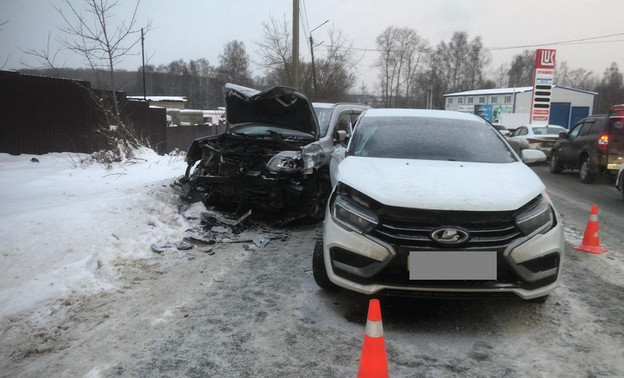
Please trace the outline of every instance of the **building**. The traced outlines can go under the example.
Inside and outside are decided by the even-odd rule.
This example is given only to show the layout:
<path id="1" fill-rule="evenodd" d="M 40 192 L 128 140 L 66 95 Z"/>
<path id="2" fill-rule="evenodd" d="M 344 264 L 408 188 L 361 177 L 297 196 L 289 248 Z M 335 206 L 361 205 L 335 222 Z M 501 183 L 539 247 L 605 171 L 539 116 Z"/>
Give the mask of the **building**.
<path id="1" fill-rule="evenodd" d="M 445 94 L 445 109 L 449 110 L 473 113 L 478 115 L 493 123 L 501 123 L 510 129 L 514 129 L 529 122 L 531 107 L 533 87 L 518 87 L 516 88 L 509 88 L 487 89 Z M 579 120 L 593 114 L 595 99 L 598 93 L 555 85 L 552 88 L 550 108 L 549 124 L 558 125 L 569 128 Z"/>

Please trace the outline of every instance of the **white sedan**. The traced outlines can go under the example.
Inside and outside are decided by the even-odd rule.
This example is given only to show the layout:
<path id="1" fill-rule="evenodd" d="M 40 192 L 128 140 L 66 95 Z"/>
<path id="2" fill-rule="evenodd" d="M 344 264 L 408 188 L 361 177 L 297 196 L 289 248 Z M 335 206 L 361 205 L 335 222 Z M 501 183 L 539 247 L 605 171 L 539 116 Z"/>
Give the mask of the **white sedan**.
<path id="1" fill-rule="evenodd" d="M 569 131 L 563 127 L 555 125 L 524 125 L 515 130 L 508 139 L 509 142 L 513 149 L 519 154 L 521 150 L 530 149 L 540 150 L 545 153 L 549 160 L 551 152 L 555 142 L 559 137 L 559 133 Z"/>

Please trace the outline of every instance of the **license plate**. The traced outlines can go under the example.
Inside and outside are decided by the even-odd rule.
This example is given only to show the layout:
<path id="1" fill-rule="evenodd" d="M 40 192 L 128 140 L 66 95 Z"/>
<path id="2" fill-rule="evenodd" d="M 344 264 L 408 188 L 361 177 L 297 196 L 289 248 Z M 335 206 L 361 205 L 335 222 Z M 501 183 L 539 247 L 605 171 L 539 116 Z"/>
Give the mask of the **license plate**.
<path id="1" fill-rule="evenodd" d="M 409 280 L 496 280 L 497 276 L 497 256 L 496 252 L 454 251 L 440 251 L 436 252 L 410 252 L 408 258 Z"/>
<path id="2" fill-rule="evenodd" d="M 615 164 L 608 164 L 607 167 L 608 170 L 619 170 L 621 168 L 622 164 L 618 163 L 613 163 Z"/>

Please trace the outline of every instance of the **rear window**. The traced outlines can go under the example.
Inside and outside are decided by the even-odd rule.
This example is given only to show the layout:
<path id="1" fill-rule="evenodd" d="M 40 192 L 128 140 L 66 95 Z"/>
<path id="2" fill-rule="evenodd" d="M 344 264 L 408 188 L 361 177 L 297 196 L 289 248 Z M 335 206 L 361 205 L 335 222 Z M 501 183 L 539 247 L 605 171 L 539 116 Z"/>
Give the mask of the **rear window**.
<path id="1" fill-rule="evenodd" d="M 558 135 L 562 132 L 568 131 L 564 128 L 556 127 L 533 127 L 533 133 L 536 135 Z"/>
<path id="2" fill-rule="evenodd" d="M 517 161 L 512 152 L 496 130 L 490 127 L 485 122 L 438 118 L 400 117 L 363 117 L 360 121 L 349 146 L 349 154 L 353 156 L 453 161 L 496 163 L 509 163 Z"/>
<path id="3" fill-rule="evenodd" d="M 609 134 L 616 135 L 624 135 L 624 122 L 623 124 L 624 119 L 619 117 L 617 118 L 610 118 L 609 121 Z"/>

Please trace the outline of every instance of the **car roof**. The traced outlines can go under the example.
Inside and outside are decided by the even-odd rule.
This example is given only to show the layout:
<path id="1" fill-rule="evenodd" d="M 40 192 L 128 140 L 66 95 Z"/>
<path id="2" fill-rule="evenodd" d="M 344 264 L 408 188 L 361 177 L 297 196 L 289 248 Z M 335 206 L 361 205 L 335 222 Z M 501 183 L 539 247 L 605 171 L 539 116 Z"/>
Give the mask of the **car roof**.
<path id="1" fill-rule="evenodd" d="M 387 108 L 383 109 L 369 109 L 363 113 L 363 117 L 403 117 L 426 118 L 439 118 L 474 121 L 483 121 L 483 119 L 473 114 L 453 111 L 420 109 L 406 109 Z"/>
<path id="2" fill-rule="evenodd" d="M 317 102 L 313 102 L 312 105 L 315 108 L 332 108 L 341 105 L 354 106 L 359 107 L 366 108 L 370 107 L 367 105 L 347 102 L 331 103 Z"/>

